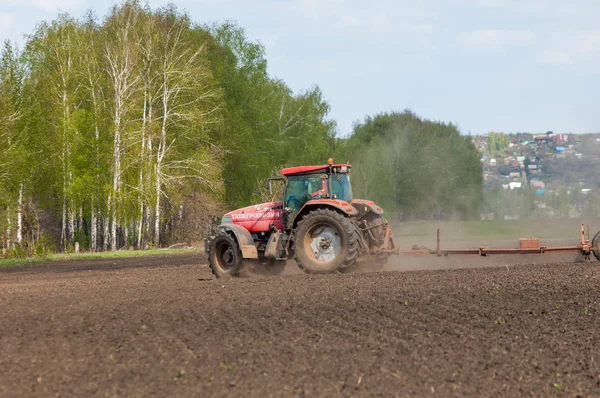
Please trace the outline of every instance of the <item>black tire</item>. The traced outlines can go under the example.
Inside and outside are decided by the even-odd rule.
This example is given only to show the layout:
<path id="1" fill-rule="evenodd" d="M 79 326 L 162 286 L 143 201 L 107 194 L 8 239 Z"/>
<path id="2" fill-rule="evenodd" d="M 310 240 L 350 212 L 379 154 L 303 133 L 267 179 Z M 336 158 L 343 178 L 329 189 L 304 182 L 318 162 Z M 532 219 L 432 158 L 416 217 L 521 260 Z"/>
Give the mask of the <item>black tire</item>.
<path id="1" fill-rule="evenodd" d="M 243 267 L 243 261 L 242 254 L 236 241 L 232 236 L 227 233 L 220 233 L 211 241 L 208 254 L 209 264 L 212 274 L 219 278 L 227 276 L 234 277 L 239 275 Z"/>
<path id="2" fill-rule="evenodd" d="M 294 259 L 300 268 L 307 273 L 332 273 L 353 265 L 359 254 L 359 248 L 358 231 L 349 218 L 333 210 L 327 209 L 316 209 L 306 214 L 298 224 L 293 236 L 292 250 L 294 254 Z M 331 228 L 340 239 L 340 246 L 339 251 L 333 259 L 329 261 L 323 261 L 317 258 L 310 245 L 311 233 L 322 226 Z"/>
<path id="3" fill-rule="evenodd" d="M 592 251 L 596 259 L 600 261 L 600 232 L 599 230 L 594 236 L 591 243 L 592 249 Z"/>

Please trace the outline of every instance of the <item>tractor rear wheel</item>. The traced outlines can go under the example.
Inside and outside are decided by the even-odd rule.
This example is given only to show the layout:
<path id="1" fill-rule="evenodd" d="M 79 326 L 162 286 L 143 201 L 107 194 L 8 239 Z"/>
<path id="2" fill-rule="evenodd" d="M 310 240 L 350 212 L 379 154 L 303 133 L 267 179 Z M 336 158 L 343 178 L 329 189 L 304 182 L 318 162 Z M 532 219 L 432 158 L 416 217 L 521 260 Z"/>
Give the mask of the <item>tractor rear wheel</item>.
<path id="1" fill-rule="evenodd" d="M 212 273 L 218 278 L 226 276 L 234 277 L 239 275 L 243 267 L 243 260 L 241 251 L 237 243 L 233 237 L 227 233 L 223 232 L 214 238 L 211 242 L 208 253 L 209 265 Z"/>
<path id="2" fill-rule="evenodd" d="M 349 218 L 333 210 L 327 209 L 318 209 L 310 212 L 299 222 L 294 234 L 292 248 L 295 260 L 300 268 L 308 273 L 331 273 L 353 265 L 357 258 L 359 253 L 358 231 Z"/>

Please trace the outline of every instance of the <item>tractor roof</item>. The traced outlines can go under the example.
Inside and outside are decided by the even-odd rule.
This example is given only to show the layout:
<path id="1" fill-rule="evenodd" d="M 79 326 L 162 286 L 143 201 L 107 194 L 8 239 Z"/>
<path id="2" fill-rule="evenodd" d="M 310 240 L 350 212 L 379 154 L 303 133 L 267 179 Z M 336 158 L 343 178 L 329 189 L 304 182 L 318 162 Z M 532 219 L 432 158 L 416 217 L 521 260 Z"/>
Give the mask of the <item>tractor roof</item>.
<path id="1" fill-rule="evenodd" d="M 330 166 L 335 167 L 333 168 L 346 166 L 349 170 L 351 166 L 348 164 L 335 164 L 331 165 L 326 163 L 325 165 L 301 166 L 285 168 L 282 170 L 282 174 L 285 176 L 304 174 L 312 173 L 322 171 L 324 172 L 328 170 Z"/>

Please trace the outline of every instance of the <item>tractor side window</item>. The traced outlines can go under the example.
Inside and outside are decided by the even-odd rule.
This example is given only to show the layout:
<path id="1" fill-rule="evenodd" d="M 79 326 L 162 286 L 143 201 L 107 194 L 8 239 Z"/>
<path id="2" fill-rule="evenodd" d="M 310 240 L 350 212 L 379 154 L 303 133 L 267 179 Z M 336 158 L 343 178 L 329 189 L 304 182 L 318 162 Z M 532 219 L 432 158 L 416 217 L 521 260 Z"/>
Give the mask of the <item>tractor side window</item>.
<path id="1" fill-rule="evenodd" d="M 292 176 L 288 178 L 288 183 L 285 196 L 285 206 L 295 212 L 299 211 L 306 202 L 312 199 L 316 199 L 321 198 L 322 186 L 323 186 L 322 181 L 319 175 L 306 175 L 302 176 Z"/>
<path id="2" fill-rule="evenodd" d="M 352 199 L 352 193 L 349 176 L 348 174 L 335 174 L 331 176 L 332 182 L 332 192 L 336 199 L 345 201 L 350 202 Z"/>
<path id="3" fill-rule="evenodd" d="M 307 188 L 305 185 L 305 180 L 300 177 L 290 176 L 292 177 L 288 177 L 288 183 L 286 188 L 285 199 L 285 207 L 290 208 L 294 212 L 298 212 L 306 201 L 306 197 L 308 193 Z"/>

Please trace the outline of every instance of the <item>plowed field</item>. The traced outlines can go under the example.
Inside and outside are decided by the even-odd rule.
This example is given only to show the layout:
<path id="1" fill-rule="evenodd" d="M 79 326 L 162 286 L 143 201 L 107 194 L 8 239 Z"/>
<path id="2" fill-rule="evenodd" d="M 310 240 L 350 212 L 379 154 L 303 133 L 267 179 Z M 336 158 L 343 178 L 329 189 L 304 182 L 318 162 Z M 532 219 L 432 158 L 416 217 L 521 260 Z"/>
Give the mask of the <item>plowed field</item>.
<path id="1" fill-rule="evenodd" d="M 600 266 L 596 263 L 553 263 L 461 269 L 402 271 L 316 276 L 293 273 L 278 277 L 261 277 L 213 280 L 202 256 L 175 256 L 43 265 L 0 270 L 0 396 L 159 396 L 390 396 L 411 397 L 434 396 L 600 396 Z M 439 261 L 433 257 L 422 261 Z"/>

